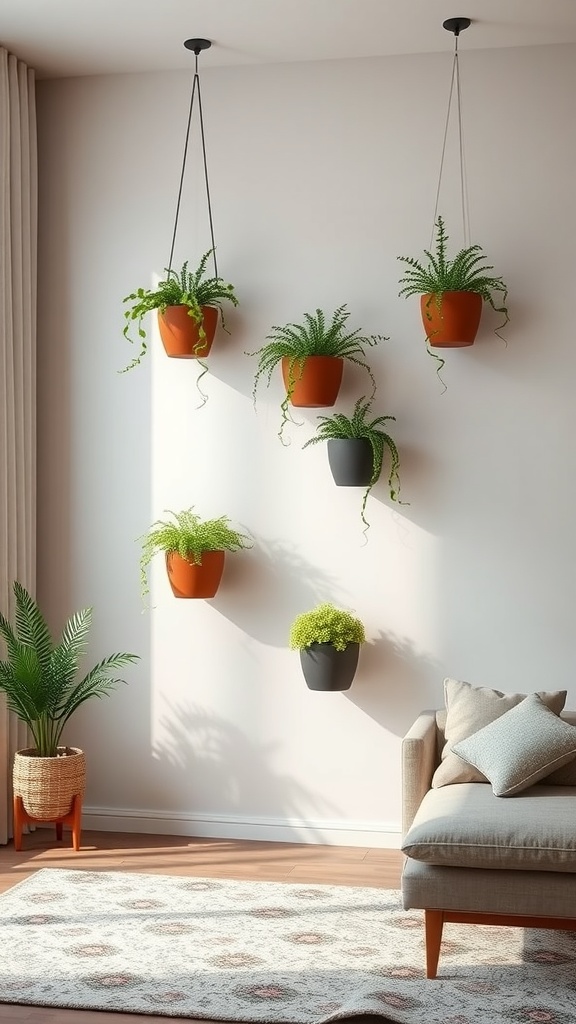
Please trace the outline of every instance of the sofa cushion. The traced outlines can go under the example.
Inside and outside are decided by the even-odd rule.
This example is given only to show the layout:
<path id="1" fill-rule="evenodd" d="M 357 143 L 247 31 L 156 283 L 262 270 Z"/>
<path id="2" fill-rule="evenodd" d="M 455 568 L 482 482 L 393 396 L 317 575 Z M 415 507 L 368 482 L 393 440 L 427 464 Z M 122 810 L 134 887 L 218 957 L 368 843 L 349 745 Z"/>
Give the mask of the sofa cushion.
<path id="1" fill-rule="evenodd" d="M 532 694 L 497 719 L 470 736 L 454 745 L 453 752 L 481 771 L 492 784 L 493 793 L 497 796 L 512 796 L 531 786 L 576 757 L 576 728 L 563 721 L 543 703 L 538 694 Z"/>
<path id="2" fill-rule="evenodd" d="M 443 681 L 446 710 L 445 741 L 441 754 L 441 762 L 434 773 L 431 787 L 436 788 L 457 783 L 480 782 L 487 782 L 486 777 L 479 770 L 457 756 L 453 751 L 453 745 L 466 738 L 497 719 L 506 712 L 521 702 L 528 695 L 524 693 L 506 693 L 485 687 L 475 687 L 464 681 L 447 678 Z M 566 701 L 567 690 L 546 692 L 537 691 L 544 703 L 558 716 L 563 709 Z"/>
<path id="3" fill-rule="evenodd" d="M 513 800 L 503 801 L 494 795 L 490 786 L 472 783 L 429 790 L 422 802 L 400 848 L 407 856 L 429 864 L 457 867 L 552 871 L 576 873 L 576 788 L 540 785 L 525 790 Z"/>
<path id="4" fill-rule="evenodd" d="M 555 785 L 576 786 L 576 759 L 574 759 L 544 778 L 543 782 L 548 785 Z"/>

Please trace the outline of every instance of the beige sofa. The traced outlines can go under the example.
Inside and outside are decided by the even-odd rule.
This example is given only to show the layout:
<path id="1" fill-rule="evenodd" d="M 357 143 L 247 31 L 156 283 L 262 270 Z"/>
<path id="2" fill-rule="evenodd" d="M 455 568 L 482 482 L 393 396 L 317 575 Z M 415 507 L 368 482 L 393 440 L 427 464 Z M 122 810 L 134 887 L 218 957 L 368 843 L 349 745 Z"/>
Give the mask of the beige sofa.
<path id="1" fill-rule="evenodd" d="M 436 977 L 444 922 L 460 922 L 576 930 L 576 784 L 548 784 L 547 778 L 511 797 L 495 796 L 488 782 L 469 782 L 432 788 L 432 780 L 440 763 L 445 741 L 446 710 L 423 711 L 402 741 L 403 835 L 402 849 L 406 855 L 401 882 L 403 907 L 424 909 L 427 978 Z M 559 717 L 576 727 L 576 713 L 565 712 Z M 556 778 L 571 781 L 570 768 Z"/>

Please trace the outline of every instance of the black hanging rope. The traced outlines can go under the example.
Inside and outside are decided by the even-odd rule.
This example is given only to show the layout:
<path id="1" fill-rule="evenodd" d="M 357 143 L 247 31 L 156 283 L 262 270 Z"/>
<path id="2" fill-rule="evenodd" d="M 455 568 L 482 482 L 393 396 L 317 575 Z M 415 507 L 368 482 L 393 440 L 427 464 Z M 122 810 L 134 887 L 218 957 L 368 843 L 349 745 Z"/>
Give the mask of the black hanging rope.
<path id="1" fill-rule="evenodd" d="M 456 86 L 459 160 L 460 174 L 461 204 L 464 241 L 464 246 L 468 247 L 470 238 L 469 223 L 469 211 L 466 178 L 462 123 L 462 112 L 458 46 L 458 39 L 459 31 L 455 30 L 455 40 L 454 55 L 442 150 L 435 202 L 431 239 L 431 249 L 433 244 L 436 225 L 447 141 L 454 88 Z"/>
<path id="2" fill-rule="evenodd" d="M 199 117 L 203 162 L 212 251 L 215 276 L 218 277 L 214 232 L 207 164 L 203 115 L 200 86 L 200 79 L 198 71 L 198 57 L 200 50 L 195 48 L 195 65 L 188 116 L 182 165 L 179 186 L 174 225 L 168 265 L 168 274 L 171 271 L 175 245 L 181 201 L 186 165 L 192 117 L 196 92 L 198 96 Z"/>
<path id="3" fill-rule="evenodd" d="M 209 219 L 210 230 L 215 276 L 218 277 L 214 234 L 210 192 L 206 154 L 203 113 L 202 106 L 199 76 L 196 74 L 198 94 L 199 120 L 200 125 L 203 160 L 208 213 Z"/>

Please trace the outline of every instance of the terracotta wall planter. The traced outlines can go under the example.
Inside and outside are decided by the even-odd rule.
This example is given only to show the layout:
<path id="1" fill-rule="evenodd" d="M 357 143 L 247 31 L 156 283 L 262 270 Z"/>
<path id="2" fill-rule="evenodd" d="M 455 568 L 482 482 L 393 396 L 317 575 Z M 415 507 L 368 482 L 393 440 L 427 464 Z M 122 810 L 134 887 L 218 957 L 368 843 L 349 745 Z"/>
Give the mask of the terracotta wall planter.
<path id="1" fill-rule="evenodd" d="M 335 438 L 327 440 L 327 451 L 329 464 L 336 486 L 368 486 L 372 478 L 374 467 L 373 449 L 370 440 L 366 438 Z"/>
<path id="2" fill-rule="evenodd" d="M 314 643 L 300 650 L 300 657 L 302 669 L 308 688 L 312 690 L 333 692 L 347 690 L 351 686 L 356 670 L 359 658 L 359 643 L 350 643 L 343 651 L 339 651 L 330 643 Z"/>
<path id="3" fill-rule="evenodd" d="M 166 565 L 168 577 L 173 594 L 178 598 L 209 598 L 214 597 L 218 589 L 223 573 L 225 557 L 225 551 L 205 551 L 202 555 L 202 562 L 199 566 L 193 562 L 183 558 L 176 552 L 166 552 Z"/>
<path id="4" fill-rule="evenodd" d="M 214 338 L 218 320 L 218 308 L 209 306 L 202 306 L 203 320 L 203 326 L 207 337 L 203 339 L 199 339 L 199 326 L 188 313 L 189 306 L 184 305 L 168 306 L 165 312 L 158 311 L 158 321 L 161 338 L 167 355 L 176 358 L 206 358 L 209 354 Z"/>
<path id="5" fill-rule="evenodd" d="M 344 359 L 340 357 L 326 356 L 307 356 L 302 362 L 298 360 L 294 362 L 292 375 L 295 380 L 295 385 L 290 401 L 293 406 L 312 408 L 330 407 L 335 404 L 342 380 Z M 285 356 L 282 360 L 282 372 L 284 384 L 288 393 L 289 388 L 291 359 Z"/>
<path id="6" fill-rule="evenodd" d="M 463 292 L 445 292 L 442 297 L 441 305 L 439 310 L 435 297 L 428 294 L 421 296 L 421 310 L 422 320 L 430 346 L 435 347 L 465 347 L 473 344 L 479 327 L 483 303 L 482 296 L 477 293 Z"/>

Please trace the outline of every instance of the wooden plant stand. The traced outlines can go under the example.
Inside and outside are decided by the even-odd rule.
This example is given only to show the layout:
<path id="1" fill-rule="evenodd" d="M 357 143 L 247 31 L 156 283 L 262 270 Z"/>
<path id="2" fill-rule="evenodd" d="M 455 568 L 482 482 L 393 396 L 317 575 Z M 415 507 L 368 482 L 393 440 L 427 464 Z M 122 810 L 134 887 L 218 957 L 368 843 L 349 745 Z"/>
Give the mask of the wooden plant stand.
<path id="1" fill-rule="evenodd" d="M 71 809 L 67 814 L 55 819 L 51 818 L 47 819 L 34 817 L 25 810 L 21 796 L 15 796 L 13 804 L 14 834 L 14 847 L 16 851 L 20 851 L 22 847 L 22 829 L 25 824 L 32 824 L 52 822 L 56 825 L 56 840 L 61 841 L 63 837 L 63 825 L 71 825 L 73 848 L 76 852 L 80 850 L 82 799 L 81 795 L 75 795 L 72 799 Z"/>

